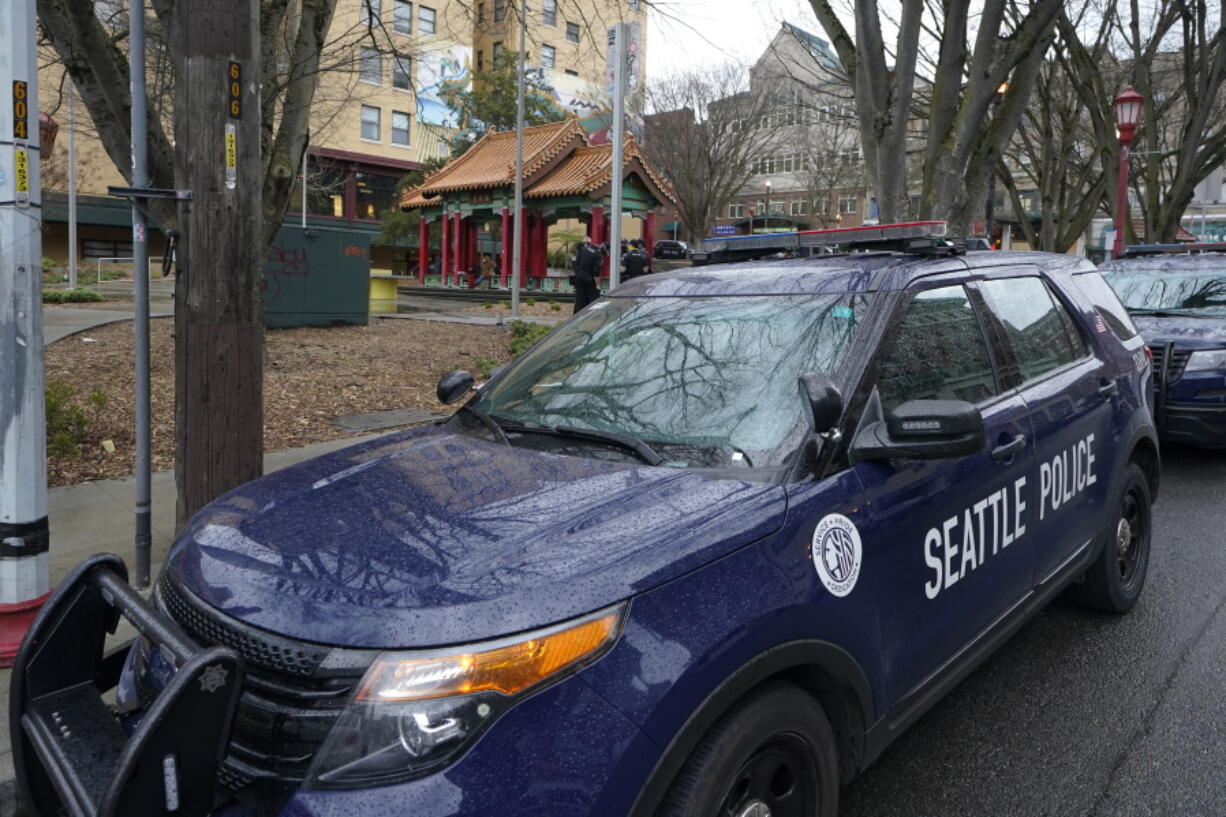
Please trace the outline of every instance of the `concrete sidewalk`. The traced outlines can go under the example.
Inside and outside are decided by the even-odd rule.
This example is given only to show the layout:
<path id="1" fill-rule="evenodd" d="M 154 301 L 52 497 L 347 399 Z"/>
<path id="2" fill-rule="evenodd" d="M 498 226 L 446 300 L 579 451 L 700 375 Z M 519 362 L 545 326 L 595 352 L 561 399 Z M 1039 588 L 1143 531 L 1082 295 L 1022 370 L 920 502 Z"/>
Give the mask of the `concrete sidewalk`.
<path id="1" fill-rule="evenodd" d="M 50 577 L 53 588 L 78 562 L 95 553 L 108 552 L 120 555 L 130 567 L 134 564 L 134 478 L 98 481 L 50 489 L 48 493 L 48 513 L 50 532 Z M 174 536 L 176 493 L 173 471 L 163 471 L 152 476 L 153 577 L 157 572 Z M 345 447 L 359 443 L 380 435 L 365 435 L 267 454 L 263 460 L 266 473 Z M 18 814 L 17 810 L 8 721 L 0 732 L 0 817 Z M 3 668 L 0 672 L 0 701 L 8 702 L 11 671 Z M 131 629 L 124 626 L 116 637 L 117 641 L 131 637 Z"/>

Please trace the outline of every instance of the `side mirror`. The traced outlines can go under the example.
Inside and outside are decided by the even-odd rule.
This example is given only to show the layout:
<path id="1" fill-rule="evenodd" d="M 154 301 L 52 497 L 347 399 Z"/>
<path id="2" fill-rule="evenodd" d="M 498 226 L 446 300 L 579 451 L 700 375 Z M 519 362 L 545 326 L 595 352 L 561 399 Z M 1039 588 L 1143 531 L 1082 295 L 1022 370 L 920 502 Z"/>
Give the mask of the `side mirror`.
<path id="1" fill-rule="evenodd" d="M 836 426 L 842 414 L 843 404 L 841 393 L 829 377 L 815 372 L 807 372 L 800 375 L 799 380 L 802 392 L 808 403 L 812 416 L 814 430 L 819 433 L 828 432 Z"/>
<path id="2" fill-rule="evenodd" d="M 442 403 L 450 405 L 462 399 L 474 386 L 474 378 L 472 374 L 463 370 L 455 370 L 441 377 L 436 388 L 437 399 Z"/>
<path id="3" fill-rule="evenodd" d="M 852 462 L 889 459 L 944 459 L 971 455 L 984 451 L 986 440 L 981 414 L 975 406 L 964 401 L 942 400 L 912 400 L 898 406 L 887 414 L 885 420 L 868 423 L 857 432 L 851 446 L 850 454 Z"/>

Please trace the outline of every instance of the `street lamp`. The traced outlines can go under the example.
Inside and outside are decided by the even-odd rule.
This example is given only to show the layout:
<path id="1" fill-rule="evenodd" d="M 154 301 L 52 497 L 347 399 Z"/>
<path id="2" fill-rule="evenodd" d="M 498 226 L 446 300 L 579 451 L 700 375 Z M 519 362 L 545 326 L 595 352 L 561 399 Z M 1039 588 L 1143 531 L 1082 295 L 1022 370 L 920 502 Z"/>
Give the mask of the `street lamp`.
<path id="1" fill-rule="evenodd" d="M 766 194 L 766 198 L 764 216 L 764 232 L 769 232 L 769 222 L 771 203 L 772 180 L 765 180 Z"/>
<path id="2" fill-rule="evenodd" d="M 1131 88 L 1128 88 L 1114 100 L 1114 110 L 1120 147 L 1120 162 L 1118 178 L 1113 258 L 1118 258 L 1123 254 L 1125 222 L 1127 198 L 1129 148 L 1134 137 L 1139 122 L 1144 97 Z"/>
<path id="3" fill-rule="evenodd" d="M 985 209 L 985 232 L 990 248 L 992 245 L 992 238 L 994 230 L 994 220 L 996 185 L 996 167 L 990 167 L 989 172 L 987 201 Z M 1008 81 L 999 83 L 990 104 L 995 116 L 995 109 L 1003 100 L 1009 88 Z"/>

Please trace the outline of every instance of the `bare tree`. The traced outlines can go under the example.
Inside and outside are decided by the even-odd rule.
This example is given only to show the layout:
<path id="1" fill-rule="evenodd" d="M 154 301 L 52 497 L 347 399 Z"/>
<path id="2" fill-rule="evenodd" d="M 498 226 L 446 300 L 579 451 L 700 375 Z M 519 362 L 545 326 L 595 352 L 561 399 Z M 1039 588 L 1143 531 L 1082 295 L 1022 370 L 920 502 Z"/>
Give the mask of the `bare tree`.
<path id="1" fill-rule="evenodd" d="M 1074 23 L 1066 10 L 1061 12 L 1060 34 L 1050 54 L 1038 70 L 1035 91 L 997 169 L 1025 239 L 1030 246 L 1047 251 L 1066 252 L 1084 235 L 1108 191 L 1107 156 L 1102 143 L 1112 122 L 1101 100 L 1091 106 L 1086 99 L 1102 91 L 1075 83 L 1076 66 L 1110 64 L 1110 26 L 1095 25 L 1093 41 L 1069 43 L 1066 32 L 1084 27 L 1084 15 Z M 1030 221 L 1029 212 L 1036 208 L 1040 218 L 1038 228 Z"/>
<path id="2" fill-rule="evenodd" d="M 655 112 L 647 117 L 647 136 L 643 148 L 654 165 L 667 176 L 677 195 L 680 214 L 692 237 L 706 236 L 720 208 L 733 200 L 750 179 L 760 158 L 772 156 L 780 144 L 780 130 L 769 125 L 766 118 L 781 105 L 771 93 L 750 93 L 747 73 L 736 65 L 726 64 L 661 79 L 646 88 L 647 107 Z"/>
<path id="3" fill-rule="evenodd" d="M 894 46 L 887 47 L 878 0 L 854 0 L 855 37 L 848 31 L 830 0 L 809 0 L 813 10 L 830 39 L 855 91 L 859 128 L 870 181 L 877 195 L 883 220 L 896 220 L 909 210 L 906 167 L 909 124 L 914 117 L 926 121 L 920 216 L 947 219 L 955 233 L 964 233 L 983 208 L 988 180 L 1022 115 L 1061 6 L 1061 0 L 1033 0 L 1024 11 L 1014 0 L 944 0 L 938 8 L 921 0 L 902 0 Z M 921 35 L 940 44 L 928 77 L 921 68 Z M 1001 104 L 992 106 L 999 86 L 1008 81 L 1011 89 Z M 978 13 L 973 40 L 970 31 L 973 5 Z"/>

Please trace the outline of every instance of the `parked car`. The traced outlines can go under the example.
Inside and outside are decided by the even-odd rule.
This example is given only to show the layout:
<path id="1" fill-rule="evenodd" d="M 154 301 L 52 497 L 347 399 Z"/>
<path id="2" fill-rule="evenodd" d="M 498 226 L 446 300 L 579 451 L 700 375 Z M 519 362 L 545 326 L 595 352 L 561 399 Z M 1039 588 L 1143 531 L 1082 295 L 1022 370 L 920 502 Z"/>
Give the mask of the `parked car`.
<path id="1" fill-rule="evenodd" d="M 1106 281 L 1118 295 L 1152 354 L 1154 369 L 1154 403 L 1156 424 L 1163 439 L 1211 448 L 1226 448 L 1226 244 L 1130 248 L 1126 257 L 1106 263 L 1101 268 Z"/>
<path id="2" fill-rule="evenodd" d="M 1107 331 L 1077 278 L 1099 275 L 1085 260 L 1042 253 L 966 253 L 935 236 L 908 249 L 710 266 L 700 274 L 666 273 L 634 279 L 574 316 L 475 392 L 472 375 L 455 371 L 438 383 L 439 400 L 461 406 L 447 421 L 386 436 L 271 474 L 221 496 L 194 517 L 171 547 L 149 604 L 127 586 L 117 557 L 95 556 L 60 585 L 23 644 L 12 675 L 12 741 L 21 797 L 42 817 L 120 803 L 114 814 L 474 817 L 684 817 L 783 814 L 835 817 L 840 785 L 868 767 L 892 741 L 1051 600 L 1066 590 L 1089 607 L 1121 614 L 1134 606 L 1146 581 L 1159 463 L 1142 340 Z M 121 611 L 143 632 L 130 649 L 103 656 L 103 636 Z M 912 241 L 876 227 L 888 247 Z M 828 231 L 778 240 L 828 241 Z M 118 684 L 113 708 L 97 692 Z"/>
<path id="3" fill-rule="evenodd" d="M 653 250 L 654 257 L 658 259 L 685 259 L 688 254 L 688 246 L 685 242 L 668 239 L 670 240 L 656 240 Z"/>

